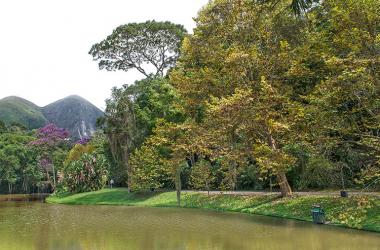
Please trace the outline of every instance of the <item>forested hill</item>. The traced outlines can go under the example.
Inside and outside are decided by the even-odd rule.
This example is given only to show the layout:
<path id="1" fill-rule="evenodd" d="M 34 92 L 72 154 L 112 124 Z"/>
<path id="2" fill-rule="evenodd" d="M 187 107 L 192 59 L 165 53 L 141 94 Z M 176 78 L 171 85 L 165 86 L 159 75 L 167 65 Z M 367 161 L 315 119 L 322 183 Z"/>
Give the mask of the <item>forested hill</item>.
<path id="1" fill-rule="evenodd" d="M 60 127 L 65 128 L 70 131 L 71 137 L 75 139 L 85 136 L 90 136 L 95 131 L 96 119 L 104 114 L 103 112 L 95 106 L 83 98 L 78 96 L 69 96 L 63 99 L 59 100 L 44 107 L 40 107 L 29 101 L 19 97 L 12 96 L 0 99 L 0 120 L 9 125 L 13 123 L 19 123 L 30 129 L 38 128 L 50 122 L 55 124 Z"/>
<path id="2" fill-rule="evenodd" d="M 4 122 L 9 125 L 12 123 L 19 123 L 25 126 L 30 129 L 38 128 L 44 125 L 48 121 L 43 114 L 41 110 L 38 106 L 31 102 L 22 98 L 14 96 L 10 96 L 0 100 L 0 120 Z"/>

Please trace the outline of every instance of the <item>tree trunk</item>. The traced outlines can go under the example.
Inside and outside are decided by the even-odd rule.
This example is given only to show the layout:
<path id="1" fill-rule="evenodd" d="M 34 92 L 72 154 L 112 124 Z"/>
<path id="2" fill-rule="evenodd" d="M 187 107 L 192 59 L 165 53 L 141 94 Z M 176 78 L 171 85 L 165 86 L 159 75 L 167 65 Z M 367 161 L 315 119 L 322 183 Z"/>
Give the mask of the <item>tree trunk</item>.
<path id="1" fill-rule="evenodd" d="M 270 191 L 272 194 L 273 190 L 272 188 L 273 188 L 272 180 L 272 176 L 271 174 L 269 178 L 270 184 L 269 183 L 270 187 Z"/>
<path id="2" fill-rule="evenodd" d="M 236 190 L 237 182 L 237 164 L 235 160 L 230 160 L 229 163 L 229 169 L 231 177 L 231 190 L 234 191 Z M 232 150 L 235 150 L 237 145 L 237 136 L 236 132 L 237 128 L 236 126 L 233 126 L 232 130 L 230 131 L 231 135 L 231 138 Z M 229 115 L 230 117 L 230 114 Z"/>
<path id="3" fill-rule="evenodd" d="M 177 202 L 179 208 L 181 204 L 181 179 L 180 172 L 181 174 L 181 169 L 179 166 L 177 170 L 176 169 L 175 185 L 176 188 Z"/>
<path id="4" fill-rule="evenodd" d="M 29 178 L 28 177 L 24 177 L 23 182 L 23 189 L 25 193 L 28 193 L 29 191 Z"/>
<path id="5" fill-rule="evenodd" d="M 285 197 L 292 196 L 292 191 L 287 179 L 285 172 L 279 171 L 277 171 L 277 179 L 279 183 L 281 194 L 282 197 Z M 277 149 L 276 142 L 270 133 L 268 133 L 269 135 L 269 145 L 271 146 L 272 150 L 276 151 Z"/>
<path id="6" fill-rule="evenodd" d="M 47 181 L 45 185 L 44 186 L 44 192 L 45 192 L 48 186 L 49 185 L 53 186 L 52 185 L 49 172 L 46 168 L 46 177 Z"/>
<path id="7" fill-rule="evenodd" d="M 129 194 L 131 191 L 132 193 L 132 173 L 131 169 L 129 165 L 129 153 L 126 145 L 124 148 L 124 162 L 127 172 L 127 186 Z"/>
<path id="8" fill-rule="evenodd" d="M 236 190 L 237 178 L 237 165 L 235 161 L 230 161 L 229 164 L 230 179 L 230 183 L 231 191 L 235 191 Z"/>
<path id="9" fill-rule="evenodd" d="M 344 178 L 343 165 L 341 167 L 341 176 L 342 190 L 345 190 L 345 183 Z"/>
<path id="10" fill-rule="evenodd" d="M 55 191 L 56 185 L 56 180 L 55 169 L 54 164 L 52 164 L 53 178 L 53 191 Z"/>
<path id="11" fill-rule="evenodd" d="M 281 194 L 282 197 L 285 197 L 292 196 L 292 191 L 290 186 L 287 180 L 285 173 L 278 173 L 277 176 L 279 183 Z"/>

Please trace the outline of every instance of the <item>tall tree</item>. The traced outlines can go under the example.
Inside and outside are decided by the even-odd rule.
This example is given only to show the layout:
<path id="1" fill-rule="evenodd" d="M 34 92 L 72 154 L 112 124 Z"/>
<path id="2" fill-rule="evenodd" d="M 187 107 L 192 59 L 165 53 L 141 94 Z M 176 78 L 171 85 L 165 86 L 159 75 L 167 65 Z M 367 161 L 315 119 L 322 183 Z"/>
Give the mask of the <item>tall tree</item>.
<path id="1" fill-rule="evenodd" d="M 133 180 L 129 162 L 130 155 L 135 149 L 140 147 L 146 138 L 151 135 L 154 128 L 158 120 L 164 119 L 170 122 L 178 122 L 184 120 L 183 112 L 178 104 L 180 101 L 175 89 L 171 86 L 166 78 L 150 78 L 139 81 L 136 81 L 133 85 L 125 86 L 113 89 L 112 98 L 108 100 L 104 118 L 105 131 L 109 138 L 112 151 L 119 164 L 125 166 L 120 169 L 125 169 L 129 185 L 133 186 L 132 180 Z"/>
<path id="2" fill-rule="evenodd" d="M 272 86 L 264 79 L 252 90 L 248 89 L 237 89 L 234 95 L 214 101 L 209 107 L 205 123 L 209 128 L 215 127 L 209 133 L 209 141 L 213 142 L 216 156 L 223 156 L 234 162 L 234 167 L 237 164 L 244 164 L 244 161 L 254 158 L 260 167 L 261 172 L 265 175 L 271 173 L 276 174 L 283 196 L 291 195 L 292 191 L 286 177 L 286 173 L 292 164 L 293 160 L 291 156 L 284 150 L 284 146 L 289 138 L 287 136 L 291 127 L 291 120 L 289 116 L 289 101 L 283 96 L 279 95 L 276 89 Z M 232 173 L 236 172 L 235 168 Z"/>
<path id="3" fill-rule="evenodd" d="M 116 178 L 116 180 L 120 185 L 127 177 L 127 182 L 128 190 L 131 191 L 132 181 L 132 174 L 129 162 L 130 155 L 136 147 L 139 136 L 137 132 L 136 119 L 136 115 L 133 108 L 133 100 L 131 100 L 129 95 L 125 93 L 125 89 L 123 88 L 119 89 L 113 88 L 111 98 L 106 101 L 107 104 L 105 112 L 105 116 L 103 120 L 103 124 L 105 133 L 108 137 L 110 144 L 110 146 L 113 157 L 119 166 L 119 170 L 115 176 L 111 176 L 111 178 Z"/>
<path id="4" fill-rule="evenodd" d="M 342 175 L 350 176 L 351 184 L 355 179 L 360 180 L 363 175 L 367 178 L 368 185 L 380 175 L 380 164 L 379 160 L 380 150 L 380 77 L 379 73 L 380 63 L 380 15 L 380 6 L 378 1 L 369 0 L 349 1 L 328 0 L 323 2 L 321 6 L 313 12 L 314 16 L 311 20 L 314 26 L 322 28 L 310 33 L 308 41 L 305 45 L 309 53 L 316 54 L 323 60 L 325 75 L 324 79 L 316 84 L 312 92 L 307 96 L 307 100 L 310 104 L 307 109 L 309 130 L 313 132 L 309 138 L 315 148 L 335 165 L 341 169 Z M 299 64 L 295 62 L 294 67 L 299 68 Z"/>
<path id="5" fill-rule="evenodd" d="M 93 56 L 94 60 L 99 60 L 99 69 L 105 69 L 110 71 L 119 70 L 127 71 L 131 69 L 136 69 L 146 77 L 150 77 L 152 72 L 154 76 L 163 76 L 166 70 L 173 67 L 179 55 L 179 47 L 186 33 L 185 29 L 182 25 L 174 24 L 170 22 L 157 22 L 153 20 L 142 23 L 131 23 L 117 27 L 106 39 L 97 44 L 93 45 L 89 53 Z M 148 71 L 154 68 L 153 72 Z"/>
<path id="6" fill-rule="evenodd" d="M 197 24 L 194 34 L 184 40 L 182 54 L 178 64 L 171 74 L 172 82 L 186 102 L 186 108 L 189 114 L 202 126 L 210 121 L 214 126 L 209 126 L 209 130 L 216 143 L 213 148 L 219 149 L 224 148 L 218 154 L 229 158 L 232 180 L 236 174 L 237 160 L 242 158 L 238 154 L 246 154 L 245 160 L 249 158 L 248 152 L 254 148 L 267 150 L 265 155 L 256 154 L 256 160 L 262 159 L 261 167 L 270 166 L 276 172 L 283 196 L 291 194 L 290 186 L 285 175 L 290 158 L 283 151 L 284 142 L 282 132 L 287 127 L 288 103 L 288 86 L 284 84 L 285 74 L 289 66 L 287 62 L 290 48 L 303 42 L 302 30 L 304 26 L 303 21 L 295 17 L 291 13 L 282 11 L 287 6 L 285 2 L 281 2 L 271 9 L 261 3 L 241 0 L 231 0 L 227 1 L 215 0 L 202 10 L 196 20 Z M 214 108 L 206 105 L 216 97 L 220 99 L 215 99 Z M 246 133 L 242 136 L 244 129 L 249 132 L 254 132 L 257 125 L 256 133 Z M 223 126 L 218 125 L 218 121 L 223 121 Z M 239 143 L 244 139 L 247 143 Z M 213 136 L 212 131 L 218 132 Z M 239 106 L 245 107 L 240 110 Z"/>

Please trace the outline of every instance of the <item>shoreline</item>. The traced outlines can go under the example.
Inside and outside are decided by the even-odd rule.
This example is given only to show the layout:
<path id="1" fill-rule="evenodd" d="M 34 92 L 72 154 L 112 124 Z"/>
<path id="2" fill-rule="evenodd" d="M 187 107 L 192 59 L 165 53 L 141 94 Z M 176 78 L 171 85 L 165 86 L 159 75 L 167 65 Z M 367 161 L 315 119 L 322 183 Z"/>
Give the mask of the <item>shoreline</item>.
<path id="1" fill-rule="evenodd" d="M 188 191 L 184 191 L 181 196 L 181 208 L 190 208 L 203 209 L 224 212 L 235 212 L 240 213 L 274 217 L 308 222 L 312 222 L 311 211 L 311 207 L 315 204 L 320 204 L 326 212 L 326 216 L 329 226 L 335 226 L 380 233 L 380 198 L 376 196 L 355 196 L 347 198 L 333 197 L 320 195 L 304 196 L 296 196 L 289 198 L 279 198 L 276 194 L 256 195 L 212 194 L 208 195 L 203 193 Z M 46 203 L 53 204 L 80 205 L 116 205 L 150 207 L 177 207 L 176 195 L 174 191 L 166 192 L 158 192 L 128 193 L 127 189 L 121 188 L 115 188 L 85 193 L 73 194 L 53 195 L 46 198 Z"/>
<path id="2" fill-rule="evenodd" d="M 45 193 L 34 193 L 30 194 L 8 194 L 4 195 L 0 194 L 0 202 L 5 201 L 42 201 L 50 195 L 51 194 Z"/>

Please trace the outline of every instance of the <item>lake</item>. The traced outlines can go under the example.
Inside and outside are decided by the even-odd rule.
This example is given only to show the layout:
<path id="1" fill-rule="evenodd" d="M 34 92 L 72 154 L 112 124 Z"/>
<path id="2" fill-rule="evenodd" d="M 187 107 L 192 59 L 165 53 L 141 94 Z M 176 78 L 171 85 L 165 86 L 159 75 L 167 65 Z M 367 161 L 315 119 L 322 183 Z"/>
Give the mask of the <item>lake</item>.
<path id="1" fill-rule="evenodd" d="M 199 249 L 211 250 L 228 249 L 234 250 L 255 249 L 282 250 L 293 249 L 311 250 L 324 249 L 365 250 L 380 249 L 380 234 L 328 226 L 315 225 L 310 223 L 259 216 L 231 213 L 225 213 L 194 209 L 156 208 L 129 207 L 123 206 L 80 206 L 54 205 L 37 202 L 0 202 L 0 249 L 14 250 L 31 249 L 41 250 L 48 249 L 58 250 L 63 249 L 94 249 L 98 250 L 115 249 L 178 249 L 182 250 Z"/>

